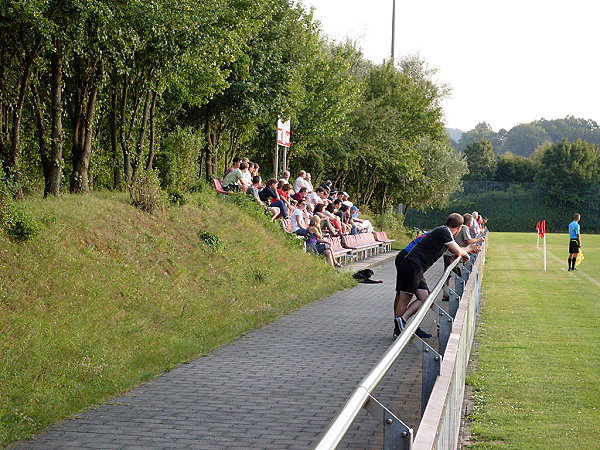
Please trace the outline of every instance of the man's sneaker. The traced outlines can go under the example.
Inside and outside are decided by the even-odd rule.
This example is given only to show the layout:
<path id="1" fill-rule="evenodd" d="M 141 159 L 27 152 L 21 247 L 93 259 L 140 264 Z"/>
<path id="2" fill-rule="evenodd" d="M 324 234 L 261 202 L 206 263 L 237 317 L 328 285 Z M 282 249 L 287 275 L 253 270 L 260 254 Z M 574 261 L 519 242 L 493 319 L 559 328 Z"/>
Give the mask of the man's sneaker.
<path id="1" fill-rule="evenodd" d="M 415 334 L 420 338 L 424 339 L 432 337 L 432 335 L 426 332 L 419 327 L 416 331 Z"/>
<path id="2" fill-rule="evenodd" d="M 405 328 L 405 324 L 404 320 L 400 317 L 398 317 L 394 319 L 394 332 L 393 337 L 395 338 L 399 336 L 404 329 Z"/>

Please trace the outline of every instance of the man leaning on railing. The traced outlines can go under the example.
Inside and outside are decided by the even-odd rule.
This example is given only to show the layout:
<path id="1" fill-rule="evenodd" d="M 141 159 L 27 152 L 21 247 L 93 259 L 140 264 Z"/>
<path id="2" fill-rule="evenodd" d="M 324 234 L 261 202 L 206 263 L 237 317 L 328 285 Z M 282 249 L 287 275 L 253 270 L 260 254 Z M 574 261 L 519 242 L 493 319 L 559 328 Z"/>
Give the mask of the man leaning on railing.
<path id="1" fill-rule="evenodd" d="M 430 293 L 425 281 L 424 274 L 440 257 L 447 249 L 465 262 L 469 260 L 469 254 L 482 251 L 478 245 L 472 244 L 462 248 L 455 242 L 454 236 L 458 234 L 464 222 L 463 216 L 457 213 L 449 214 L 444 226 L 437 227 L 429 233 L 415 245 L 397 267 L 397 273 L 396 294 L 394 304 L 394 336 L 398 336 L 404 329 L 407 322 L 419 309 Z M 427 332 L 422 337 L 432 337 Z M 416 299 L 411 303 L 412 297 L 416 295 Z"/>

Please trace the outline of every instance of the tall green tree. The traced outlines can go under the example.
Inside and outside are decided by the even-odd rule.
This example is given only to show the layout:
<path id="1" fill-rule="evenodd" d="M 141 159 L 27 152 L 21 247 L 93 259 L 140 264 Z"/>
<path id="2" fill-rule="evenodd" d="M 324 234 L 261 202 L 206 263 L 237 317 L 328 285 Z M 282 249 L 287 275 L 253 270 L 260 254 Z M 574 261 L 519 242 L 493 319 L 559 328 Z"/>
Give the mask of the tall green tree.
<path id="1" fill-rule="evenodd" d="M 581 207 L 583 201 L 579 194 L 589 186 L 600 183 L 600 150 L 598 146 L 579 140 L 572 142 L 564 140 L 547 148 L 541 157 L 540 168 L 537 179 L 545 185 L 546 199 L 547 206 L 568 207 Z"/>
<path id="2" fill-rule="evenodd" d="M 470 144 L 464 150 L 469 172 L 465 177 L 465 179 L 472 180 L 485 180 L 483 181 L 493 180 L 496 172 L 497 164 L 496 157 L 493 150 L 492 144 L 486 140 Z"/>

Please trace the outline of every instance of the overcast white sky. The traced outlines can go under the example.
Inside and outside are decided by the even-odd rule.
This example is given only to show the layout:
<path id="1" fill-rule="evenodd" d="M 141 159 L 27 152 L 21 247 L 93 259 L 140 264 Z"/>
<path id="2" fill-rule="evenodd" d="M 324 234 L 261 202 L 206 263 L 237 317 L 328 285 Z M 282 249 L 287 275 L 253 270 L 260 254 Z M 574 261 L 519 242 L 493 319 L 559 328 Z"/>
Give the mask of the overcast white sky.
<path id="1" fill-rule="evenodd" d="M 433 68 L 439 69 L 438 80 L 451 86 L 453 96 L 443 102 L 447 126 L 467 131 L 482 121 L 487 121 L 495 131 L 542 118 L 554 119 L 572 115 L 600 122 L 600 26 L 600 1 L 596 0 L 452 0 L 396 0 L 396 58 L 417 53 Z M 379 62 L 390 57 L 392 0 L 300 0 L 306 7 L 315 7 L 315 18 L 321 22 L 324 32 L 338 41 L 349 37 L 357 42 L 368 59 Z"/>

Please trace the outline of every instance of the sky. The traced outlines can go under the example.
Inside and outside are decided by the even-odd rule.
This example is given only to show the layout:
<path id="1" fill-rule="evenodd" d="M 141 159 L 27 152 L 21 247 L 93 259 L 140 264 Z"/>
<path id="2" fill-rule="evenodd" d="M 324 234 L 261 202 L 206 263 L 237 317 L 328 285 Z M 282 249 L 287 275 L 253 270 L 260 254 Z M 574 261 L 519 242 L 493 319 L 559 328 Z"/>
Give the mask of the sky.
<path id="1" fill-rule="evenodd" d="M 600 3 L 596 0 L 477 0 L 443 0 L 412 1 L 396 0 L 396 27 L 395 58 L 417 54 L 432 68 L 437 69 L 437 81 L 449 85 L 452 90 L 451 97 L 443 101 L 446 126 L 467 131 L 486 120 L 495 131 L 539 119 L 557 119 L 571 115 L 600 122 L 600 35 L 597 24 L 600 17 Z M 392 0 L 299 0 L 305 7 L 314 7 L 315 16 L 325 34 L 338 41 L 349 38 L 357 42 L 367 59 L 378 63 L 390 58 L 391 48 Z"/>

